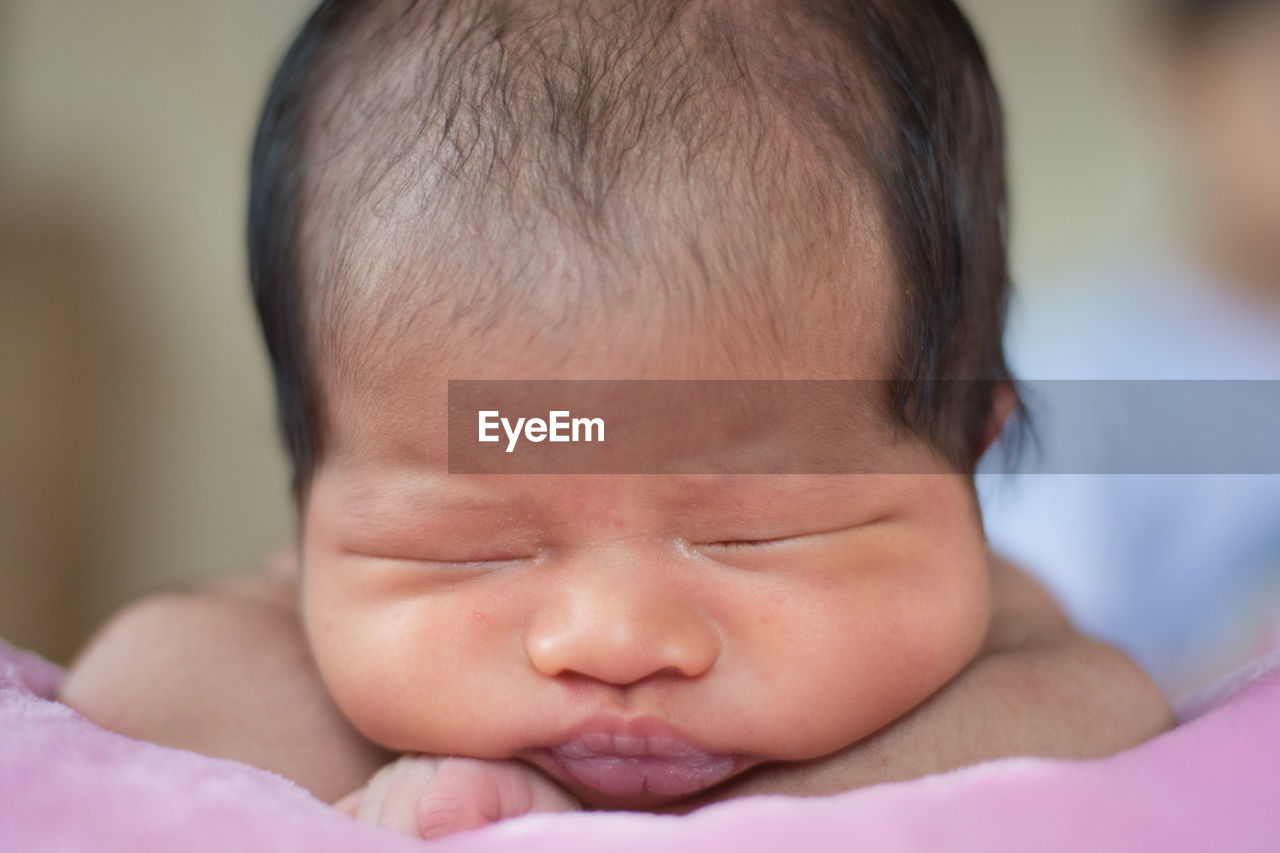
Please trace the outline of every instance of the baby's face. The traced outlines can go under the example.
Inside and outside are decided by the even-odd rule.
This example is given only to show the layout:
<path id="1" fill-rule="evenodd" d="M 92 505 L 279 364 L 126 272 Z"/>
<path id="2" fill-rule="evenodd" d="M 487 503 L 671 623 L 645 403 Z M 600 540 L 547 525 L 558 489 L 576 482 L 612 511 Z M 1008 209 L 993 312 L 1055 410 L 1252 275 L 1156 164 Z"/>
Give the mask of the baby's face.
<path id="1" fill-rule="evenodd" d="M 986 548 L 970 486 L 918 440 L 867 438 L 888 469 L 933 473 L 837 475 L 463 475 L 447 473 L 445 387 L 446 378 L 831 378 L 870 375 L 888 356 L 891 326 L 876 309 L 841 331 L 854 350 L 835 345 L 831 315 L 802 323 L 803 339 L 766 354 L 757 335 L 742 335 L 743 347 L 726 346 L 726 335 L 619 321 L 574 338 L 575 369 L 516 326 L 486 336 L 495 345 L 421 343 L 406 337 L 388 343 L 374 373 L 329 395 L 336 446 L 316 472 L 305 517 L 305 620 L 316 661 L 338 705 L 365 735 L 395 750 L 530 761 L 591 806 L 649 808 L 698 792 L 763 761 L 811 759 L 845 748 L 905 713 L 947 681 L 975 654 L 985 632 L 988 610 Z"/>

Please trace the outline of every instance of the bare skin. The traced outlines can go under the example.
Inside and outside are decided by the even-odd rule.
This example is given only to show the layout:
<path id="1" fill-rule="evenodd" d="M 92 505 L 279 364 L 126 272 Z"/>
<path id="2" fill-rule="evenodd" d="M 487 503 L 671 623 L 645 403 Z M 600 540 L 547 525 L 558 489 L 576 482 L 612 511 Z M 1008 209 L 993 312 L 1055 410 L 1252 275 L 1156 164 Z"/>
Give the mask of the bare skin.
<path id="1" fill-rule="evenodd" d="M 277 772 L 356 817 L 425 836 L 441 835 L 533 810 L 563 810 L 577 805 L 538 771 L 519 762 L 456 762 L 446 774 L 437 762 L 405 762 L 361 736 L 333 705 L 310 657 L 297 608 L 297 589 L 289 579 L 247 578 L 144 599 L 118 614 L 75 662 L 63 686 L 61 700 L 104 727 L 140 739 L 243 762 Z M 1024 755 L 1085 759 L 1112 754 L 1149 739 L 1175 724 L 1164 697 L 1137 666 L 1116 650 L 1077 635 L 1044 589 L 1005 562 L 992 560 L 993 616 L 981 654 L 947 685 L 911 712 L 872 736 L 819 760 L 761 765 L 709 791 L 663 809 L 683 813 L 705 804 L 755 794 L 825 795 L 881 782 L 908 779 L 1005 756 Z M 463 801 L 480 803 L 475 809 L 458 809 Z M 382 769 L 381 782 L 364 787 Z"/>
<path id="2" fill-rule="evenodd" d="M 101 630 L 71 667 L 62 687 L 60 699 L 105 728 L 139 739 L 259 766 L 293 780 L 329 803 L 357 788 L 394 756 L 365 739 L 342 716 L 316 673 L 297 612 L 293 582 L 263 577 L 242 579 L 149 596 L 123 609 Z"/>

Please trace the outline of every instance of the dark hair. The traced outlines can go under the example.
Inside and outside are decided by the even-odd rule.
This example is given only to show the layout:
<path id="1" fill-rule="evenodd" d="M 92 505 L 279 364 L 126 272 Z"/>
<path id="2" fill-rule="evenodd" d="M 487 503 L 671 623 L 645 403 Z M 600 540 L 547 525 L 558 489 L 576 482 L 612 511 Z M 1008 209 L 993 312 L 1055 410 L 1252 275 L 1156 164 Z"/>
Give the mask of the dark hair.
<path id="1" fill-rule="evenodd" d="M 900 296 L 893 409 L 900 425 L 925 436 L 961 470 L 972 471 L 989 424 L 995 384 L 1009 381 L 1001 340 L 1009 292 L 1005 250 L 1005 197 L 1001 108 L 980 45 L 952 0 L 791 0 L 787 2 L 640 0 L 614 4 L 484 0 L 325 0 L 306 22 L 277 71 L 266 102 L 253 153 L 249 219 L 250 266 L 254 296 L 271 358 L 282 427 L 293 463 L 295 494 L 303 500 L 325 445 L 324 410 L 315 357 L 334 340 L 326 325 L 353 313 L 334 292 L 358 264 L 346 257 L 370 236 L 359 223 L 385 229 L 440 208 L 477 211 L 476 223 L 514 216 L 521 204 L 596 246 L 626 242 L 629 220 L 603 213 L 632 175 L 676 159 L 686 175 L 708 147 L 730 151 L 735 197 L 772 192 L 781 171 L 809 176 L 786 214 L 806 227 L 835 218 L 847 232 L 869 221 L 887 242 Z M 803 173 L 791 156 L 793 146 L 810 151 Z M 853 187 L 864 187 L 871 201 L 851 205 Z"/>

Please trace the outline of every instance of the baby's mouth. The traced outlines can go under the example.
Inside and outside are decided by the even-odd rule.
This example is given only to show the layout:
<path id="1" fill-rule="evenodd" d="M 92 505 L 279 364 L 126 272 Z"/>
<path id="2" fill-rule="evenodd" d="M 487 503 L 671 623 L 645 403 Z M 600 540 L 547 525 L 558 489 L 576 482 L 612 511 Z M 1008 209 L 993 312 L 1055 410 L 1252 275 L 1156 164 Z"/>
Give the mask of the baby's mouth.
<path id="1" fill-rule="evenodd" d="M 688 796 L 718 784 L 744 768 L 744 760 L 736 756 L 709 752 L 695 745 L 688 736 L 652 718 L 638 720 L 598 719 L 576 728 L 557 743 L 536 750 L 531 757 L 538 765 L 569 782 L 609 797 L 632 798 L 648 795 L 664 798 Z"/>

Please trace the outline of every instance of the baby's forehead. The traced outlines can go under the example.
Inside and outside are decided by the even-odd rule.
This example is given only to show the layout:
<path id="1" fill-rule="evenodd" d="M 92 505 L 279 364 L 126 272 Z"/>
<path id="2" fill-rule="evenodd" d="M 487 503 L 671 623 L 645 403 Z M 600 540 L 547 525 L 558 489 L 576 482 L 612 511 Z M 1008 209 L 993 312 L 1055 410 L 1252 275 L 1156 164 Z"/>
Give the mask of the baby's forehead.
<path id="1" fill-rule="evenodd" d="M 547 314 L 534 306 L 469 330 L 451 326 L 429 313 L 371 336 L 359 370 L 332 371 L 325 395 L 331 453 L 394 467 L 407 464 L 465 473 L 817 473 L 877 470 L 878 454 L 894 440 L 885 369 L 895 340 L 888 314 L 868 298 L 862 311 L 850 306 L 840 318 L 829 303 L 809 298 L 789 308 L 800 316 L 777 319 L 745 310 L 689 316 L 683 307 L 644 304 L 605 311 L 595 308 L 571 319 Z M 564 436 L 598 419 L 608 444 L 522 444 L 518 453 L 489 453 L 496 445 L 476 443 L 478 417 L 488 411 L 493 437 L 521 428 L 517 421 L 561 417 Z M 783 322 L 794 325 L 793 336 L 778 331 Z"/>
<path id="2" fill-rule="evenodd" d="M 668 373 L 672 366 L 655 363 L 682 347 L 689 373 L 736 376 L 743 357 L 771 354 L 774 372 L 884 377 L 900 313 L 896 268 L 877 216 L 871 210 L 852 221 L 821 221 L 812 209 L 802 222 L 782 214 L 804 195 L 802 184 L 767 195 L 779 216 L 766 224 L 722 198 L 719 213 L 691 222 L 688 211 L 710 206 L 706 199 L 691 205 L 620 194 L 613 215 L 629 223 L 617 240 L 602 242 L 545 218 L 529 226 L 495 217 L 479 224 L 463 215 L 449 228 L 435 213 L 403 218 L 353 214 L 333 244 L 310 244 L 316 253 L 309 265 L 325 273 L 308 277 L 307 307 L 314 355 L 322 370 L 345 366 L 360 375 L 396 362 L 396 354 L 428 342 L 433 358 L 500 363 L 514 354 L 537 359 L 543 370 L 579 372 L 587 359 L 598 365 L 604 353 L 613 368 L 632 378 Z M 851 192 L 849 205 L 869 205 L 858 193 Z M 578 366 L 556 364 L 557 359 L 577 359 Z"/>
<path id="3" fill-rule="evenodd" d="M 608 265 L 590 259 L 576 264 L 569 251 L 521 264 L 523 280 L 496 280 L 483 269 L 463 264 L 431 267 L 403 264 L 410 272 L 348 291 L 346 306 L 330 312 L 316 338 L 322 346 L 314 353 L 331 394 L 399 386 L 407 376 L 426 384 L 460 379 L 665 380 L 890 379 L 896 350 L 898 301 L 890 267 L 873 245 L 866 251 L 779 271 L 768 277 L 713 276 L 680 258 L 665 267 Z"/>

